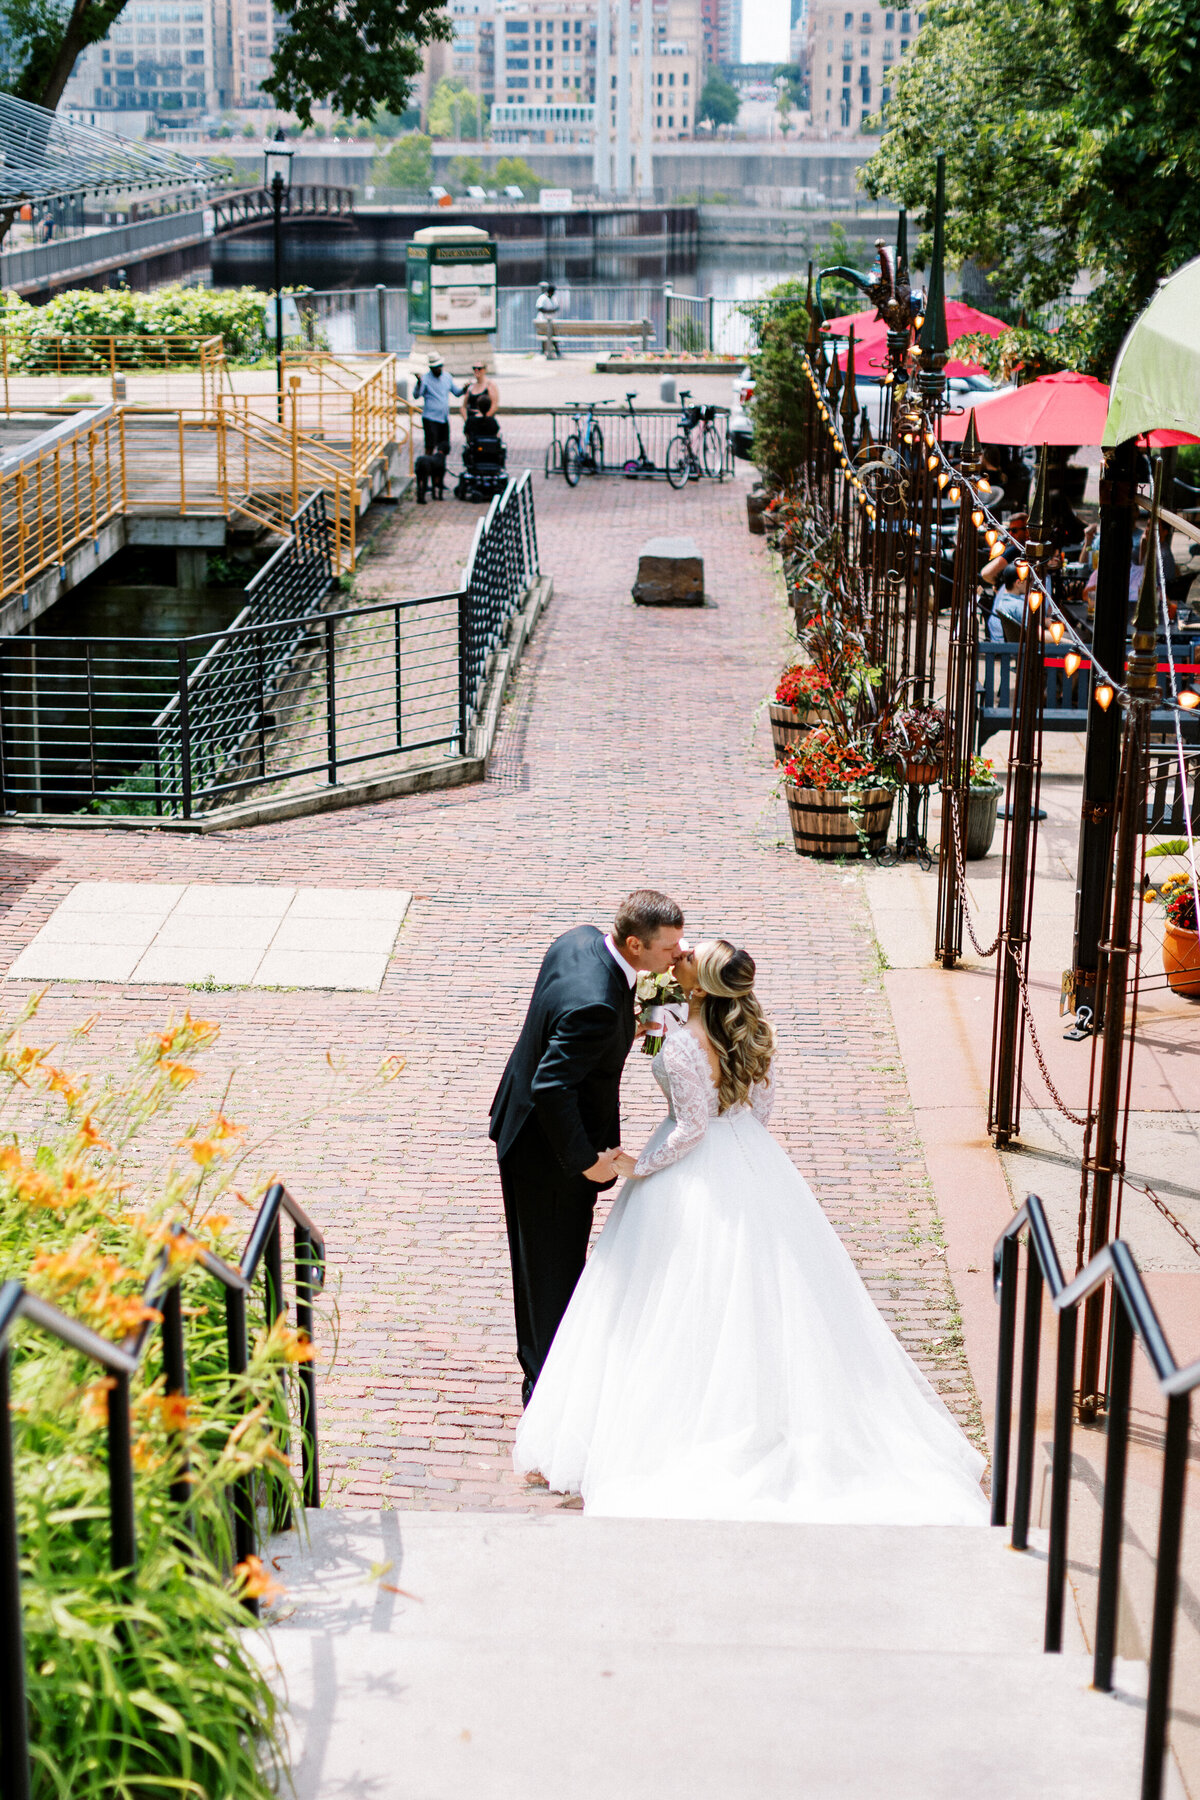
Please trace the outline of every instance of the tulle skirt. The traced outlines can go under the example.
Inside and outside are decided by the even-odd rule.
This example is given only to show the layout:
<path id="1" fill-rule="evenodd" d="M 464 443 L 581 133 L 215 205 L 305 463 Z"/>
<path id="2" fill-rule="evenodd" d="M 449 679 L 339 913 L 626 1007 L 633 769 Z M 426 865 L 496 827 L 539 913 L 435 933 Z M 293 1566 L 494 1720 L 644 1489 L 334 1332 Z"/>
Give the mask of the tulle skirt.
<path id="1" fill-rule="evenodd" d="M 587 1513 L 620 1516 L 831 1522 L 985 1524 L 988 1509 L 979 1484 L 985 1463 L 877 1311 L 844 1248 L 794 1164 L 749 1110 L 713 1120 L 703 1142 L 674 1165 L 623 1186 L 581 1278 L 517 1433 L 513 1458 L 518 1472 L 541 1472 L 553 1490 L 582 1495 Z M 666 1119 L 651 1142 L 658 1144 L 671 1128 Z"/>

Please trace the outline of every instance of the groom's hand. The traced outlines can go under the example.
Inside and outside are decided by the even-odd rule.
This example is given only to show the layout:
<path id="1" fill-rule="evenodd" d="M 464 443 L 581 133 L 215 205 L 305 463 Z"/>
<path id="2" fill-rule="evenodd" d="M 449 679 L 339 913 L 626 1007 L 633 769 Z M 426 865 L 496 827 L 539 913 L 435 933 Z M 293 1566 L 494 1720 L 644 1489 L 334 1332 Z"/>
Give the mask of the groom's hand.
<path id="1" fill-rule="evenodd" d="M 618 1178 L 615 1160 L 620 1153 L 618 1148 L 601 1152 L 594 1164 L 583 1171 L 584 1177 L 594 1183 L 601 1184 L 610 1182 Z"/>

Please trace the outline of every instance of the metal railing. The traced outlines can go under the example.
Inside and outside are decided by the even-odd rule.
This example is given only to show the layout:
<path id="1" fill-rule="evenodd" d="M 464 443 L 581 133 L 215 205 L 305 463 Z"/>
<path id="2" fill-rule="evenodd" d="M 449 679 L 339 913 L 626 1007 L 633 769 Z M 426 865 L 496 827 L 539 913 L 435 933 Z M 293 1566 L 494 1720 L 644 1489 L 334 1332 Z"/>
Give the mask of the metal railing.
<path id="1" fill-rule="evenodd" d="M 145 409 L 161 412 L 164 406 L 183 406 L 207 418 L 212 416 L 220 392 L 228 386 L 228 365 L 222 337 L 196 334 L 128 334 L 0 332 L 0 369 L 5 417 L 17 411 L 78 410 L 80 406 L 112 400 L 130 410 Z"/>
<path id="2" fill-rule="evenodd" d="M 0 640 L 0 805 L 8 812 L 85 810 L 187 817 L 244 799 L 254 788 L 318 780 L 334 786 L 351 770 L 440 748 L 466 755 L 492 660 L 539 570 L 531 476 L 509 479 L 478 524 L 462 586 L 448 592 L 330 610 L 333 532 L 321 494 L 297 511 L 289 544 L 261 572 L 237 621 L 219 632 L 178 639 L 65 638 L 38 632 Z"/>
<path id="3" fill-rule="evenodd" d="M 367 353 L 383 349 L 394 354 L 407 354 L 412 346 L 405 289 L 372 287 L 314 291 L 295 297 L 307 338 L 324 342 L 334 354 Z M 646 318 L 652 322 L 655 343 L 664 343 L 666 304 L 662 285 L 605 285 L 571 287 L 564 283 L 559 292 L 562 319 L 573 323 L 589 320 L 602 322 Z M 535 350 L 541 345 L 535 331 L 536 305 L 540 290 L 535 286 L 497 287 L 494 348 L 502 353 Z M 571 346 L 612 349 L 612 338 L 599 333 L 594 339 L 572 337 Z"/>
<path id="4" fill-rule="evenodd" d="M 53 241 L 42 245 L 0 254 L 0 285 L 6 288 L 34 287 L 50 281 L 119 263 L 124 258 L 134 258 L 153 250 L 197 242 L 207 236 L 205 208 L 192 209 Z"/>
<path id="5" fill-rule="evenodd" d="M 20 1577 L 20 1554 L 11 1407 L 12 1331 L 23 1320 L 106 1370 L 112 1382 L 107 1394 L 107 1451 L 111 1567 L 132 1577 L 137 1565 L 136 1516 L 131 1421 L 131 1382 L 150 1347 L 153 1319 L 119 1345 L 105 1339 L 12 1279 L 0 1285 L 0 1789 L 7 1800 L 30 1800 L 30 1778 Z M 286 1214 L 293 1226 L 294 1295 L 297 1329 L 312 1338 L 314 1292 L 324 1285 L 325 1246 L 322 1234 L 283 1186 L 275 1182 L 264 1195 L 238 1266 L 230 1266 L 179 1222 L 170 1229 L 173 1241 L 189 1245 L 189 1263 L 219 1282 L 224 1294 L 226 1365 L 231 1382 L 244 1378 L 248 1369 L 247 1306 L 260 1266 L 264 1277 L 264 1312 L 267 1329 L 288 1316 L 284 1288 L 281 1214 Z M 163 1248 L 141 1293 L 145 1305 L 161 1316 L 162 1368 L 166 1393 L 187 1393 L 187 1358 L 180 1282 L 170 1280 L 171 1247 Z M 315 1370 L 307 1361 L 299 1366 L 299 1413 L 303 1505 L 320 1507 Z M 242 1562 L 256 1548 L 256 1512 L 251 1478 L 238 1477 L 230 1492 L 236 1558 Z M 170 1495 L 182 1512 L 190 1497 L 184 1462 Z M 278 1529 L 289 1523 L 275 1483 L 272 1494 L 272 1524 Z"/>
<path id="6" fill-rule="evenodd" d="M 722 297 L 680 294 L 669 288 L 665 290 L 665 344 L 668 350 L 736 358 L 747 357 L 757 352 L 762 324 L 778 312 L 796 304 L 785 299 L 731 299 Z"/>
<path id="7" fill-rule="evenodd" d="M 1043 1294 L 1058 1317 L 1054 1398 L 1044 1650 L 1061 1653 L 1067 1564 L 1078 1308 L 1111 1284 L 1109 1400 L 1092 1685 L 1100 1692 L 1111 1692 L 1116 1644 L 1134 1340 L 1140 1344 L 1167 1405 L 1140 1800 L 1162 1800 L 1190 1429 L 1191 1394 L 1200 1384 L 1200 1361 L 1179 1367 L 1130 1251 L 1119 1238 L 1105 1246 L 1071 1282 L 1066 1284 L 1040 1197 L 1030 1193 L 993 1248 L 993 1277 L 1000 1315 L 991 1519 L 1001 1527 L 1007 1520 L 1020 1233 L 1028 1234 L 1011 1542 L 1015 1549 L 1027 1549 L 1033 1483 Z"/>
<path id="8" fill-rule="evenodd" d="M 0 600 L 23 593 L 39 573 L 62 563 L 79 546 L 95 539 L 104 524 L 125 509 L 125 458 L 121 418 L 111 405 L 55 425 L 0 463 Z"/>

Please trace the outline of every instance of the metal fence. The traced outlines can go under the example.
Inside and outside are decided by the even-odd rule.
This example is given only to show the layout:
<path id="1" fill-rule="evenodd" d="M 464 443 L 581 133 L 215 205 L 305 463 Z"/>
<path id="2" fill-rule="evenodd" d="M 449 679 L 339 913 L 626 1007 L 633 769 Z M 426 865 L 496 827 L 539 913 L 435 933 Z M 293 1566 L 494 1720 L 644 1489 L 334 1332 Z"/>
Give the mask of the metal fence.
<path id="1" fill-rule="evenodd" d="M 551 438 L 544 455 L 544 475 L 563 473 L 563 445 L 570 434 L 579 433 L 582 444 L 588 410 L 596 419 L 589 445 L 595 466 L 586 465 L 584 473 L 615 474 L 635 478 L 665 477 L 668 444 L 680 433 L 683 423 L 682 407 L 640 406 L 631 411 L 617 402 L 598 402 L 591 408 L 580 406 L 550 409 Z M 704 407 L 718 442 L 718 469 L 713 478 L 721 480 L 734 469 L 733 450 L 729 435 L 730 408 L 715 405 Z M 688 429 L 694 449 L 701 454 L 700 428 L 690 424 Z"/>
<path id="2" fill-rule="evenodd" d="M 125 257 L 136 258 L 148 252 L 199 241 L 211 233 L 211 216 L 201 207 L 114 227 L 0 254 L 0 282 L 5 288 L 30 286 L 114 263 Z"/>
<path id="3" fill-rule="evenodd" d="M 539 568 L 532 489 L 527 473 L 510 482 L 479 523 L 463 582 L 454 591 L 333 610 L 330 526 L 319 494 L 297 513 L 291 539 L 255 579 L 244 609 L 226 630 L 180 639 L 69 638 L 32 632 L 0 641 L 0 800 L 6 812 L 90 812 L 188 818 L 245 799 L 251 791 L 338 784 L 350 773 L 385 760 L 402 767 L 434 748 L 465 755 L 494 657 Z"/>
<path id="4" fill-rule="evenodd" d="M 665 303 L 665 348 L 685 353 L 705 353 L 732 358 L 749 356 L 757 350 L 762 323 L 793 302 L 769 298 L 738 299 L 680 294 L 667 288 Z"/>

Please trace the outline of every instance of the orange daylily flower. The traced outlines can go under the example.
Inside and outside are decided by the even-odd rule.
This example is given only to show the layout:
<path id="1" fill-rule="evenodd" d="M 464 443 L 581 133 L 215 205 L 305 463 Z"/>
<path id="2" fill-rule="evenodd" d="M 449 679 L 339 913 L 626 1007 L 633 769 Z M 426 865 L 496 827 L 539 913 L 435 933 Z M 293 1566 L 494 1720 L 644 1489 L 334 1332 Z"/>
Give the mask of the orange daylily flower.
<path id="1" fill-rule="evenodd" d="M 257 1555 L 250 1555 L 235 1566 L 234 1575 L 239 1578 L 239 1598 L 263 1599 L 270 1605 L 283 1596 L 286 1590 L 273 1578 Z"/>

